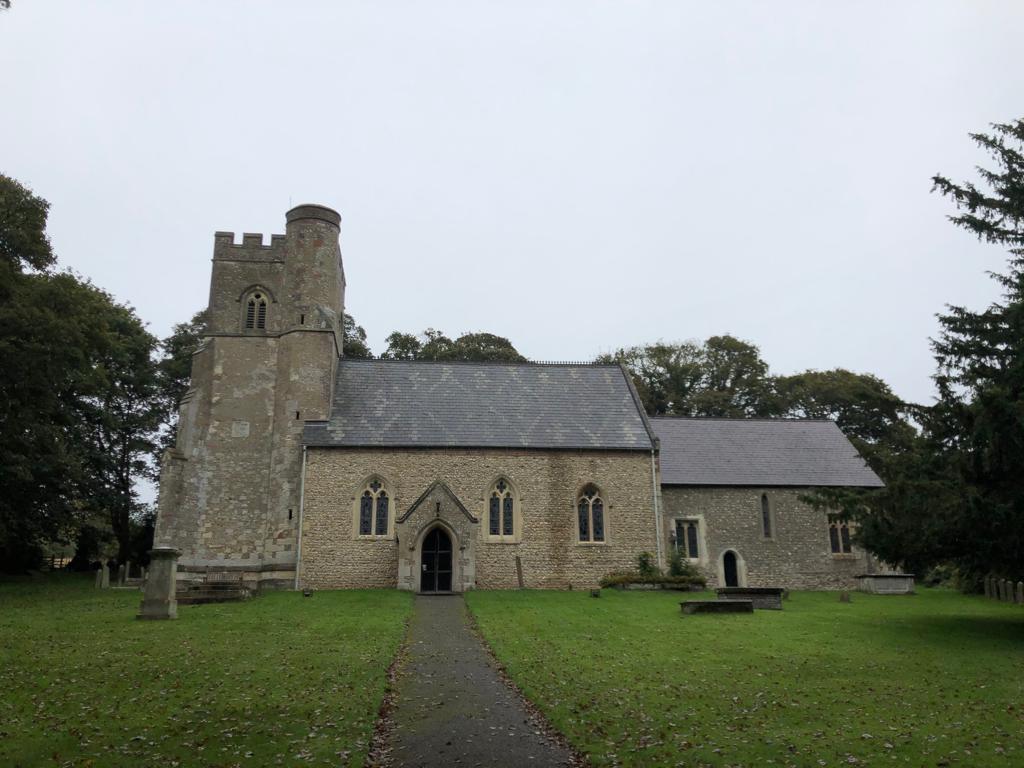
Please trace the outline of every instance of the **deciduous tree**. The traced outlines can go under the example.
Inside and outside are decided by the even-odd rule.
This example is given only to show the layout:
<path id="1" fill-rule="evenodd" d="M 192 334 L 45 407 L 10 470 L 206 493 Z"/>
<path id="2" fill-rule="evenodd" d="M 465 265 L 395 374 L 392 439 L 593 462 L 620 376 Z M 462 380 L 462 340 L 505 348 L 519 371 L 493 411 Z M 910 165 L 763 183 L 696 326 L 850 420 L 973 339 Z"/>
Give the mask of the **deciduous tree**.
<path id="1" fill-rule="evenodd" d="M 476 361 L 481 362 L 492 361 L 515 362 L 525 361 L 524 357 L 518 352 L 507 338 L 484 332 L 466 333 L 453 340 L 437 329 L 427 328 L 420 337 L 396 331 L 387 337 L 387 350 L 380 356 L 384 359 L 447 361 Z"/>
<path id="2" fill-rule="evenodd" d="M 705 342 L 657 343 L 621 349 L 614 353 L 597 358 L 602 362 L 621 362 L 631 374 L 645 408 L 650 415 L 710 416 L 725 417 L 764 416 L 775 414 L 778 410 L 766 364 L 756 346 L 728 335 L 710 337 Z"/>

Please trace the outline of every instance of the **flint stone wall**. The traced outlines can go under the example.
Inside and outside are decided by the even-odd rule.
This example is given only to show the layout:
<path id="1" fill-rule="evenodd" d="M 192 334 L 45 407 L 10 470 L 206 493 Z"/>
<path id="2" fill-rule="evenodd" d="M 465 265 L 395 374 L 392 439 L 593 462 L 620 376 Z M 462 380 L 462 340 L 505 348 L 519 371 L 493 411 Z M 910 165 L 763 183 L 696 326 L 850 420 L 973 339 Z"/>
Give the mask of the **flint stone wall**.
<path id="1" fill-rule="evenodd" d="M 656 552 L 653 494 L 649 453 L 629 452 L 436 449 L 361 449 L 309 448 L 307 458 L 300 580 L 302 587 L 329 588 L 397 587 L 398 546 L 410 546 L 397 525 L 397 536 L 359 538 L 353 513 L 356 497 L 372 475 L 383 479 L 391 499 L 393 516 L 402 516 L 434 481 L 443 481 L 479 523 L 471 526 L 474 550 L 473 587 L 506 589 L 518 587 L 515 558 L 520 556 L 525 588 L 590 588 L 609 572 L 634 568 L 639 551 Z M 487 499 L 492 485 L 501 476 L 511 482 L 517 497 L 521 524 L 520 535 L 509 542 L 492 542 L 485 535 Z M 606 543 L 600 544 L 578 543 L 575 502 L 580 489 L 589 482 L 601 488 L 606 508 Z"/>
<path id="2" fill-rule="evenodd" d="M 300 206 L 287 213 L 287 235 L 273 235 L 265 246 L 261 235 L 245 234 L 236 246 L 231 233 L 216 233 L 206 336 L 193 361 L 190 389 L 182 400 L 176 445 L 164 455 L 154 544 L 181 549 L 179 573 L 184 580 L 209 570 L 239 572 L 247 582 L 262 586 L 293 586 L 296 557 L 303 422 L 327 418 L 340 340 L 340 322 L 344 298 L 344 276 L 338 244 L 338 214 L 318 207 Z M 269 297 L 265 329 L 244 328 L 245 298 L 256 287 Z"/>
<path id="3" fill-rule="evenodd" d="M 699 559 L 694 563 L 707 579 L 709 587 L 725 586 L 722 559 L 725 552 L 731 549 L 739 556 L 740 586 L 781 587 L 792 589 L 850 589 L 856 587 L 856 576 L 874 567 L 867 554 L 855 547 L 850 554 L 832 554 L 830 546 L 827 512 L 815 510 L 797 498 L 809 488 L 700 487 L 664 486 L 662 490 L 662 514 L 666 547 L 674 531 L 676 519 L 698 519 L 700 538 Z M 763 533 L 761 495 L 767 494 L 772 520 L 772 537 L 766 538 Z"/>

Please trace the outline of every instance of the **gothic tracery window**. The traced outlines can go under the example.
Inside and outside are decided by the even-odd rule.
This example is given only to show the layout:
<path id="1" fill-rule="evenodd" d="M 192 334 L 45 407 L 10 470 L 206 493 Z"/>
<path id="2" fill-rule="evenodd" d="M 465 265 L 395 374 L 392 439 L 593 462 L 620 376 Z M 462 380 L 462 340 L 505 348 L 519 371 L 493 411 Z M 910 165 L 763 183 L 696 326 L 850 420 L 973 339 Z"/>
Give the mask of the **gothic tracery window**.
<path id="1" fill-rule="evenodd" d="M 263 291 L 257 290 L 250 294 L 246 302 L 244 325 L 245 329 L 266 329 L 267 309 L 267 296 Z"/>
<path id="2" fill-rule="evenodd" d="M 591 484 L 584 487 L 577 501 L 577 512 L 579 542 L 605 542 L 605 531 L 604 502 L 597 487 Z"/>
<path id="3" fill-rule="evenodd" d="M 383 536 L 387 535 L 389 526 L 389 496 L 382 482 L 378 479 L 373 479 L 366 486 L 361 495 L 359 503 L 359 536 Z"/>
<path id="4" fill-rule="evenodd" d="M 513 537 L 515 529 L 514 516 L 514 499 L 511 485 L 502 477 L 494 485 L 489 496 L 488 509 L 488 535 L 492 537 L 507 538 Z"/>
<path id="5" fill-rule="evenodd" d="M 849 522 L 836 515 L 828 515 L 829 527 L 830 548 L 833 554 L 850 554 L 852 551 L 852 545 Z"/>

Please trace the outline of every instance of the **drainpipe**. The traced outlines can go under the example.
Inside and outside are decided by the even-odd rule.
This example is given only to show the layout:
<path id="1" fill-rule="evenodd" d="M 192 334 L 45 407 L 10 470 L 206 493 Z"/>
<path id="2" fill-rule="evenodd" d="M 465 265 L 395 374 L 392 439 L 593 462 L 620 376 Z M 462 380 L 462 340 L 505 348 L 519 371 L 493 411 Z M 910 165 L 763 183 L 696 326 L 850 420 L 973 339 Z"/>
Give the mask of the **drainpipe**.
<path id="1" fill-rule="evenodd" d="M 304 485 L 306 469 L 306 460 L 307 450 L 305 445 L 302 449 L 302 464 L 300 478 L 300 500 L 299 509 L 296 554 L 294 589 L 298 591 L 299 587 L 301 556 L 302 534 L 304 503 Z"/>
<path id="2" fill-rule="evenodd" d="M 656 541 L 656 550 L 657 560 L 659 567 L 663 567 L 662 539 L 662 530 L 656 467 L 656 452 L 652 448 L 651 453 L 652 485 L 652 494 L 654 510 Z M 300 520 L 301 518 L 301 507 L 300 509 Z"/>

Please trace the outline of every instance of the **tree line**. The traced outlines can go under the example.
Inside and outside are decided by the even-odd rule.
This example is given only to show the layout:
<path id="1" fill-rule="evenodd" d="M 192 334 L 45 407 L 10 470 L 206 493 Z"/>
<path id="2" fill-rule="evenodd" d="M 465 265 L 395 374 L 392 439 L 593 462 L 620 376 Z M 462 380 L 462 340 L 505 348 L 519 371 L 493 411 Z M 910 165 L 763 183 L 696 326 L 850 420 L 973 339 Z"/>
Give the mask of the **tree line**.
<path id="1" fill-rule="evenodd" d="M 0 489 L 0 566 L 10 572 L 36 566 L 53 542 L 78 543 L 81 559 L 96 555 L 101 542 L 113 541 L 118 557 L 124 561 L 146 547 L 151 536 L 152 512 L 139 503 L 136 480 L 153 474 L 152 455 L 167 414 L 175 405 L 168 397 L 160 341 L 147 331 L 135 311 L 77 274 L 55 271 L 55 257 L 45 230 L 49 204 L 16 181 L 0 175 Z"/>
<path id="2" fill-rule="evenodd" d="M 937 397 L 933 404 L 904 403 L 878 376 L 841 369 L 774 375 L 755 344 L 724 334 L 701 341 L 657 342 L 619 349 L 597 360 L 622 364 L 632 377 L 645 408 L 650 415 L 819 418 L 834 420 L 886 483 L 885 489 L 809 489 L 804 499 L 854 520 L 860 543 L 888 563 L 919 573 L 940 565 L 953 569 L 965 588 L 975 588 L 985 573 L 1024 579 L 1024 119 L 970 137 L 992 158 L 992 168 L 978 168 L 979 181 L 956 183 L 941 175 L 933 177 L 934 190 L 953 201 L 952 223 L 1009 252 L 1006 270 L 993 276 L 1003 290 L 1003 299 L 980 312 L 953 305 L 939 315 L 940 331 L 933 343 Z M 135 479 L 155 476 L 159 454 L 173 441 L 177 404 L 188 387 L 191 358 L 205 331 L 202 311 L 160 341 L 148 333 L 134 311 L 75 274 L 58 271 L 45 231 L 47 203 L 15 181 L 0 175 L 0 363 L 4 372 L 0 394 L 0 549 L 4 569 L 29 567 L 52 541 L 76 541 L 79 562 L 95 556 L 103 541 L 114 541 L 119 558 L 139 557 L 151 535 L 153 511 L 137 501 Z M 395 330 L 380 358 L 402 360 L 525 361 L 509 339 L 482 331 L 452 337 L 431 327 L 419 335 Z M 373 358 L 365 330 L 347 313 L 343 321 L 344 352 L 349 358 Z"/>

